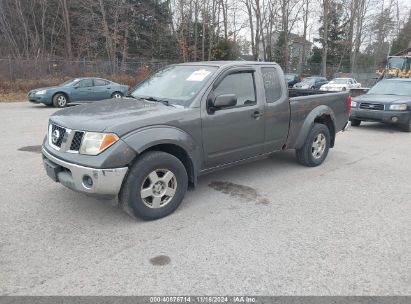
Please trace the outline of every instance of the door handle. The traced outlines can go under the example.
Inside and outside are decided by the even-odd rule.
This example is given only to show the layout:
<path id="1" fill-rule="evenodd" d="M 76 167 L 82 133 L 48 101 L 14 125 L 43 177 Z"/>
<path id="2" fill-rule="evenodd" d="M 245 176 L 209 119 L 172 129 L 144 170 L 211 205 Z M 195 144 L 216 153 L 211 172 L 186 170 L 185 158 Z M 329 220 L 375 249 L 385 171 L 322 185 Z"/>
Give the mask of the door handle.
<path id="1" fill-rule="evenodd" d="M 262 114 L 258 111 L 256 111 L 252 114 L 252 118 L 256 119 L 260 119 L 258 118 L 262 117 Z"/>
<path id="2" fill-rule="evenodd" d="M 107 87 L 107 89 L 111 89 L 111 87 Z"/>

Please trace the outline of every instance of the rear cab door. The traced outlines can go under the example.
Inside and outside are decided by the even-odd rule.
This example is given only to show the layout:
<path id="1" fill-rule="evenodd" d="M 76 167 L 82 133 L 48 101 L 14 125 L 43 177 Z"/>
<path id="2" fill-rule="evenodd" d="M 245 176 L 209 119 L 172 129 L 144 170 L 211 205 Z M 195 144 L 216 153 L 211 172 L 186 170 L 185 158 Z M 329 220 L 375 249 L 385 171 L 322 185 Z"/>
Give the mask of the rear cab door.
<path id="1" fill-rule="evenodd" d="M 205 97 L 202 103 L 202 132 L 205 166 L 207 169 L 230 163 L 262 154 L 264 150 L 264 128 L 265 128 L 263 115 L 265 110 L 264 103 L 264 96 L 262 93 L 262 85 L 260 75 L 254 67 L 242 67 L 230 68 L 217 78 L 212 87 Z M 237 104 L 232 107 L 224 108 L 214 111 L 210 111 L 209 105 L 214 101 L 217 96 L 226 94 L 235 94 L 237 98 Z"/>
<path id="2" fill-rule="evenodd" d="M 268 153 L 274 151 L 281 150 L 287 139 L 289 129 L 290 109 L 288 94 L 288 88 L 282 80 L 284 78 L 282 70 L 276 65 L 264 65 L 260 67 L 260 71 L 263 82 L 264 99 L 264 139 L 265 143 L 264 148 L 264 153 Z"/>

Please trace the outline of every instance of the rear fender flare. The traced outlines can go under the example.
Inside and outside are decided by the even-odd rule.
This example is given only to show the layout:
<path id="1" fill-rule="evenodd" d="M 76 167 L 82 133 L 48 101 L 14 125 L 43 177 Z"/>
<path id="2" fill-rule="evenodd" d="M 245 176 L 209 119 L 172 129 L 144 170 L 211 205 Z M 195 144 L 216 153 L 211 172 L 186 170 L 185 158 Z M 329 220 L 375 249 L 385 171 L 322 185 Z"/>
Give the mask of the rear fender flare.
<path id="1" fill-rule="evenodd" d="M 301 128 L 295 144 L 295 149 L 300 149 L 304 144 L 310 131 L 315 123 L 315 119 L 320 117 L 324 115 L 326 115 L 330 116 L 335 130 L 335 124 L 336 118 L 334 113 L 331 108 L 325 105 L 322 105 L 315 108 L 307 115 Z"/>

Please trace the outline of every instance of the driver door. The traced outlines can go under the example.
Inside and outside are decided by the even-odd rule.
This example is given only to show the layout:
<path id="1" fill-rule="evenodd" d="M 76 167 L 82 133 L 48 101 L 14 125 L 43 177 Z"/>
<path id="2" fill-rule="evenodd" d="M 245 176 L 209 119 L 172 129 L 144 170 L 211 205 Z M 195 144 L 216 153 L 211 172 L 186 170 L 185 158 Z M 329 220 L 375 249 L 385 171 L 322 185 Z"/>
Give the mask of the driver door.
<path id="1" fill-rule="evenodd" d="M 93 79 L 89 78 L 85 79 L 83 79 L 79 81 L 79 83 L 75 86 L 71 95 L 71 101 L 80 102 L 86 102 L 93 101 L 94 96 L 93 87 Z"/>
<path id="2" fill-rule="evenodd" d="M 264 108 L 261 102 L 257 102 L 257 97 L 255 78 L 255 71 L 249 71 L 236 72 L 226 75 L 216 87 L 212 90 L 207 99 L 207 103 L 213 102 L 217 96 L 227 94 L 235 94 L 237 98 L 237 104 L 231 107 L 223 108 L 213 111 L 207 109 L 207 105 L 202 105 L 206 108 L 203 112 L 202 125 L 203 145 L 206 163 L 206 168 L 210 168 L 230 163 L 262 154 L 264 149 Z"/>

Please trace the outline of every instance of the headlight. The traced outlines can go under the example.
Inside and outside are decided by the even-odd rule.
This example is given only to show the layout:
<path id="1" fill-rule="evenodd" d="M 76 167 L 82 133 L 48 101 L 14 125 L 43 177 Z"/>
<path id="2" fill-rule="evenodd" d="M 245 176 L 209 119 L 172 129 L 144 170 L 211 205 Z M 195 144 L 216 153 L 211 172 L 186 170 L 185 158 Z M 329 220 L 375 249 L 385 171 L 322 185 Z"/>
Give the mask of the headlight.
<path id="1" fill-rule="evenodd" d="M 407 110 L 408 106 L 407 104 L 393 104 L 391 105 L 390 105 L 389 109 L 392 110 L 398 110 L 402 111 Z"/>
<path id="2" fill-rule="evenodd" d="M 46 90 L 39 90 L 41 91 L 37 91 L 36 94 L 38 95 L 42 95 L 46 94 Z"/>
<path id="3" fill-rule="evenodd" d="M 104 133 L 86 132 L 82 140 L 81 146 L 79 150 L 80 154 L 92 155 L 96 155 L 100 153 L 112 145 L 119 140 L 118 136 L 113 133 Z"/>
<path id="4" fill-rule="evenodd" d="M 353 108 L 357 107 L 357 102 L 355 101 L 351 101 L 351 107 Z"/>

